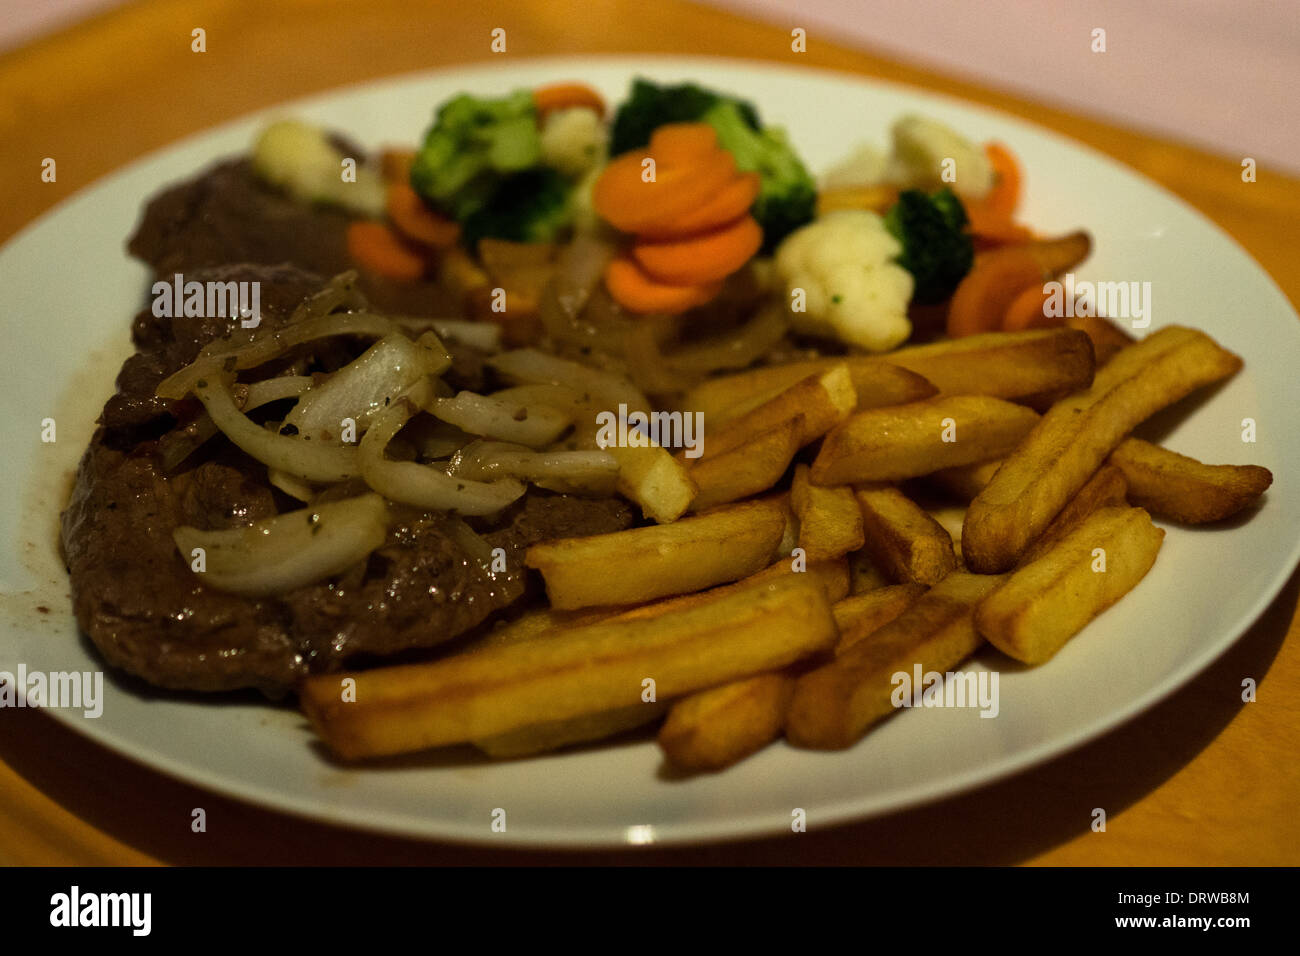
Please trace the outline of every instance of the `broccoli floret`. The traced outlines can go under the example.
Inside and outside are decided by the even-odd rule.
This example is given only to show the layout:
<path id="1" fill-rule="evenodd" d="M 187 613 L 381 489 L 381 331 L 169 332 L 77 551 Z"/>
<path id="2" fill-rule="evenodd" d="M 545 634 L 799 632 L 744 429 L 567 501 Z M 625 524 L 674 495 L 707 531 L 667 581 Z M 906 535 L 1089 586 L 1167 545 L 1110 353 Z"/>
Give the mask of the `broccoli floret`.
<path id="1" fill-rule="evenodd" d="M 482 99 L 463 93 L 441 106 L 412 165 L 410 179 L 412 187 L 432 205 L 463 223 L 491 200 L 504 178 L 539 165 L 542 156 L 534 99 L 529 91 L 523 90 L 498 99 Z"/>
<path id="2" fill-rule="evenodd" d="M 762 252 L 769 252 L 792 231 L 812 220 L 815 214 L 816 188 L 813 179 L 789 144 L 784 130 L 778 128 L 754 129 L 737 101 L 722 99 L 708 109 L 701 118 L 715 128 L 721 146 L 732 153 L 739 170 L 757 172 L 760 177 L 760 192 L 751 211 L 765 232 Z"/>
<path id="3" fill-rule="evenodd" d="M 884 218 L 886 228 L 902 244 L 903 250 L 896 261 L 913 275 L 915 282 L 913 301 L 919 304 L 933 304 L 948 298 L 972 266 L 974 253 L 972 239 L 966 231 L 967 215 L 958 197 L 946 188 L 929 195 L 919 190 L 905 190 Z"/>
<path id="4" fill-rule="evenodd" d="M 613 122 L 610 150 L 612 156 L 647 144 L 655 128 L 669 123 L 705 121 L 714 126 L 721 146 L 733 153 L 739 170 L 759 172 L 761 182 L 760 193 L 751 211 L 764 230 L 763 252 L 770 252 L 785 236 L 815 216 L 816 192 L 814 181 L 780 129 L 763 126 L 755 108 L 745 101 L 692 84 L 663 87 L 643 79 L 634 80 L 630 97 L 620 108 Z"/>
<path id="5" fill-rule="evenodd" d="M 484 204 L 462 220 L 462 236 L 472 249 L 480 239 L 489 237 L 520 242 L 551 242 L 570 224 L 572 216 L 569 200 L 572 185 L 562 174 L 550 168 L 537 167 L 510 176 L 502 181 Z"/>
<path id="6" fill-rule="evenodd" d="M 666 124 L 697 121 L 722 99 L 728 99 L 737 106 L 745 123 L 754 131 L 761 129 L 758 114 L 751 104 L 713 92 L 695 84 L 689 83 L 672 86 L 661 86 L 645 79 L 635 79 L 628 100 L 621 105 L 613 121 L 610 144 L 610 155 L 617 155 L 648 144 L 655 128 Z"/>

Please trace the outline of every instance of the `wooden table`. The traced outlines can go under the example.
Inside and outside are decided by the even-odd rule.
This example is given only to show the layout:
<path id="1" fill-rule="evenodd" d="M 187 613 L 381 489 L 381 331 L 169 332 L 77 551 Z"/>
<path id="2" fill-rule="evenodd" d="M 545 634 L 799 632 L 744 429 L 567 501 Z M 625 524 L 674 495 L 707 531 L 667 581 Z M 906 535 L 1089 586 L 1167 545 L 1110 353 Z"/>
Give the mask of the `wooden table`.
<path id="1" fill-rule="evenodd" d="M 0 715 L 0 864 L 564 863 L 617 861 L 767 863 L 1295 864 L 1300 843 L 1300 761 L 1300 649 L 1296 614 L 1300 576 L 1295 576 L 1257 625 L 1201 677 L 1152 711 L 1077 752 L 975 793 L 866 823 L 788 838 L 689 850 L 606 854 L 517 853 L 433 845 L 350 832 L 261 810 L 189 787 L 98 748 L 34 710 L 9 710 Z M 487 59 L 490 30 L 507 28 L 510 58 L 591 52 L 679 52 L 799 62 L 901 81 L 1001 108 L 1089 143 L 1164 184 L 1224 227 L 1277 279 L 1293 302 L 1300 301 L 1300 182 L 1261 168 L 1257 184 L 1241 183 L 1239 162 L 1062 112 L 868 54 L 841 49 L 814 31 L 802 56 L 789 51 L 789 26 L 762 25 L 678 0 L 534 0 L 417 5 L 387 0 L 193 0 L 146 0 L 111 12 L 0 58 L 0 180 L 8 185 L 0 212 L 0 241 L 63 198 L 147 151 L 240 114 L 314 91 L 439 65 Z M 190 834 L 188 808 L 206 807 L 209 834 Z M 58 183 L 40 184 L 39 163 L 46 156 L 58 157 Z M 1240 681 L 1248 675 L 1260 682 L 1258 703 L 1241 704 Z M 1090 832 L 1091 809 L 1107 808 L 1108 832 Z M 190 52 L 191 29 L 207 30 L 207 53 Z"/>

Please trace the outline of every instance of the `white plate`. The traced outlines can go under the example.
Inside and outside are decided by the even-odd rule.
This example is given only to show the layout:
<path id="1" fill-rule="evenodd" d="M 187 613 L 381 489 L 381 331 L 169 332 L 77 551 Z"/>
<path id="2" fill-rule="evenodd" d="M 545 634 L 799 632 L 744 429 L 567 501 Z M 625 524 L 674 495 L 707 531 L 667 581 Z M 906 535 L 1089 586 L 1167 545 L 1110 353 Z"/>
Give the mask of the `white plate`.
<path id="1" fill-rule="evenodd" d="M 0 518 L 3 540 L 19 543 L 0 557 L 0 606 L 9 625 L 0 639 L 0 670 L 88 670 L 101 666 L 86 641 L 78 640 L 53 542 L 64 474 L 73 467 L 128 344 L 128 321 L 143 299 L 147 270 L 126 257 L 123 246 L 146 198 L 170 181 L 190 176 L 215 158 L 245 148 L 255 130 L 271 115 L 300 114 L 372 145 L 416 141 L 439 101 L 463 89 L 490 95 L 551 80 L 584 79 L 618 101 L 637 72 L 662 80 L 692 79 L 751 98 L 769 121 L 783 124 L 813 168 L 825 168 L 863 139 L 884 143 L 892 119 L 912 109 L 937 117 L 977 140 L 999 138 L 1018 152 L 1027 173 L 1026 220 L 1047 233 L 1086 226 L 1098 245 L 1080 279 L 1151 281 L 1154 329 L 1173 322 L 1200 326 L 1246 359 L 1246 370 L 1173 425 L 1169 445 L 1206 461 L 1265 464 L 1279 477 L 1258 516 L 1223 528 L 1197 531 L 1171 527 L 1159 560 L 1145 582 L 1043 667 L 1025 671 L 988 652 L 973 666 L 1000 668 L 1000 717 L 982 720 L 974 710 L 934 710 L 896 715 L 846 753 L 800 752 L 780 743 L 721 774 L 677 781 L 664 773 L 657 748 L 648 740 L 498 765 L 447 753 L 357 772 L 328 762 L 296 712 L 241 696 L 215 701 L 152 693 L 109 675 L 102 718 L 51 710 L 72 727 L 115 750 L 185 780 L 278 809 L 354 826 L 429 838 L 559 846 L 673 843 L 788 831 L 794 807 L 816 828 L 952 794 L 1034 764 L 1094 737 L 1166 696 L 1212 661 L 1262 612 L 1300 558 L 1296 368 L 1300 366 L 1300 324 L 1276 285 L 1234 242 L 1189 207 L 1120 165 L 1074 142 L 996 112 L 905 88 L 843 75 L 721 60 L 619 57 L 536 61 L 424 74 L 316 97 L 219 127 L 147 157 L 60 205 L 0 251 L 0 273 L 7 305 L 3 435 L 9 496 Z M 57 443 L 38 441 L 42 418 L 57 418 Z M 1240 440 L 1245 417 L 1257 421 L 1258 443 Z M 507 810 L 505 834 L 489 829 L 496 807 Z"/>

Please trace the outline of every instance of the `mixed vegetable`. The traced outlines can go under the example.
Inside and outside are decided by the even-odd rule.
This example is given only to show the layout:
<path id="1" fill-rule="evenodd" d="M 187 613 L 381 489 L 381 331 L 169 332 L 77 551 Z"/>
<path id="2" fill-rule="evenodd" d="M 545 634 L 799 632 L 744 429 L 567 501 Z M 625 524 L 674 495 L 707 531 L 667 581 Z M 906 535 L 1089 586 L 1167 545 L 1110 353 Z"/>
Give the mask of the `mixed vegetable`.
<path id="1" fill-rule="evenodd" d="M 434 281 L 460 295 L 470 315 L 498 323 L 511 345 L 571 334 L 573 325 L 654 319 L 654 331 L 628 333 L 653 355 L 666 343 L 687 344 L 693 335 L 665 319 L 686 316 L 692 329 L 719 345 L 738 311 L 783 299 L 781 323 L 795 336 L 879 352 L 912 338 L 917 317 L 940 317 L 949 335 L 1049 325 L 1042 285 L 1086 256 L 1089 243 L 1083 234 L 1043 241 L 1016 219 L 1022 176 L 1014 155 L 1000 143 L 975 144 L 935 119 L 908 114 L 893 124 L 889 151 L 860 145 L 816 182 L 782 128 L 766 123 L 752 102 L 694 83 L 662 84 L 637 78 L 623 102 L 611 111 L 599 93 L 581 83 L 564 83 L 490 98 L 463 93 L 440 105 L 419 149 L 387 151 L 377 169 L 363 164 L 350 182 L 339 182 L 340 149 L 321 131 L 298 122 L 269 127 L 254 150 L 254 166 L 265 179 L 305 201 L 341 204 L 359 217 L 349 228 L 349 252 L 363 273 L 403 282 Z M 775 325 L 770 313 L 739 329 L 736 350 L 748 355 Z"/>

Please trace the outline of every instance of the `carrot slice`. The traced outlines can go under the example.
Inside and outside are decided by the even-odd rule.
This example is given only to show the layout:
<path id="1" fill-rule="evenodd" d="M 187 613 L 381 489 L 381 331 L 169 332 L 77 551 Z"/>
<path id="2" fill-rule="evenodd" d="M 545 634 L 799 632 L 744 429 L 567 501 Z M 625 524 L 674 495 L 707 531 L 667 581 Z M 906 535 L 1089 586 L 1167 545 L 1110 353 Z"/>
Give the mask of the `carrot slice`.
<path id="1" fill-rule="evenodd" d="M 555 110 L 579 107 L 589 107 L 603 117 L 605 113 L 605 104 L 601 95 L 587 85 L 579 83 L 560 83 L 536 88 L 533 93 L 534 104 L 540 118 Z"/>
<path id="2" fill-rule="evenodd" d="M 952 297 L 947 318 L 947 332 L 953 338 L 998 329 L 1009 306 L 1022 291 L 1045 280 L 1046 274 L 1039 260 L 1021 245 L 997 250 L 977 259 L 971 270 L 958 285 Z"/>
<path id="3" fill-rule="evenodd" d="M 426 264 L 424 258 L 406 246 L 395 231 L 383 223 L 371 221 L 355 221 L 349 224 L 347 232 L 347 246 L 350 257 L 366 270 L 394 279 L 417 280 L 423 276 Z"/>
<path id="4" fill-rule="evenodd" d="M 605 273 L 605 284 L 611 296 L 628 311 L 645 314 L 651 313 L 676 314 L 706 303 L 715 297 L 721 289 L 721 283 L 698 285 L 675 285 L 657 282 L 641 270 L 635 262 L 623 256 L 610 261 Z"/>
<path id="5" fill-rule="evenodd" d="M 732 222 L 743 215 L 750 209 L 760 190 L 761 181 L 757 172 L 739 174 L 723 187 L 717 194 L 695 210 L 687 213 L 662 231 L 649 227 L 641 230 L 640 235 L 654 240 L 679 238 L 711 230 Z"/>
<path id="6" fill-rule="evenodd" d="M 735 160 L 728 151 L 716 150 L 693 164 L 655 164 L 655 177 L 650 182 L 643 179 L 643 162 L 648 155 L 640 151 L 630 152 L 611 161 L 596 181 L 592 196 L 594 207 L 598 214 L 620 230 L 635 233 L 644 229 L 671 230 L 682 217 L 707 201 L 735 175 Z"/>
<path id="7" fill-rule="evenodd" d="M 972 233 L 1005 241 L 1022 241 L 1033 237 L 1029 230 L 1013 221 L 1020 197 L 1022 176 L 1018 162 L 1009 149 L 997 142 L 989 142 L 983 147 L 994 171 L 994 184 L 986 195 L 977 199 L 963 197 Z"/>
<path id="8" fill-rule="evenodd" d="M 701 284 L 721 280 L 743 266 L 760 248 L 763 236 L 761 228 L 752 216 L 744 216 L 715 230 L 679 240 L 656 242 L 639 241 L 633 246 L 632 256 L 645 272 L 658 281 L 675 285 Z"/>
<path id="9" fill-rule="evenodd" d="M 718 148 L 716 132 L 709 123 L 673 123 L 657 128 L 651 138 L 648 151 L 661 164 L 691 163 L 697 161 Z"/>
<path id="10" fill-rule="evenodd" d="M 394 226 L 407 238 L 437 248 L 446 248 L 459 240 L 460 228 L 456 222 L 432 210 L 410 186 L 403 182 L 391 182 L 387 187 L 386 210 Z"/>
<path id="11" fill-rule="evenodd" d="M 1001 326 L 1002 331 L 1020 331 L 1029 329 L 1054 327 L 1062 324 L 1064 318 L 1047 316 L 1045 307 L 1049 297 L 1041 285 L 1035 284 L 1026 288 L 1013 299 L 1002 317 Z"/>

